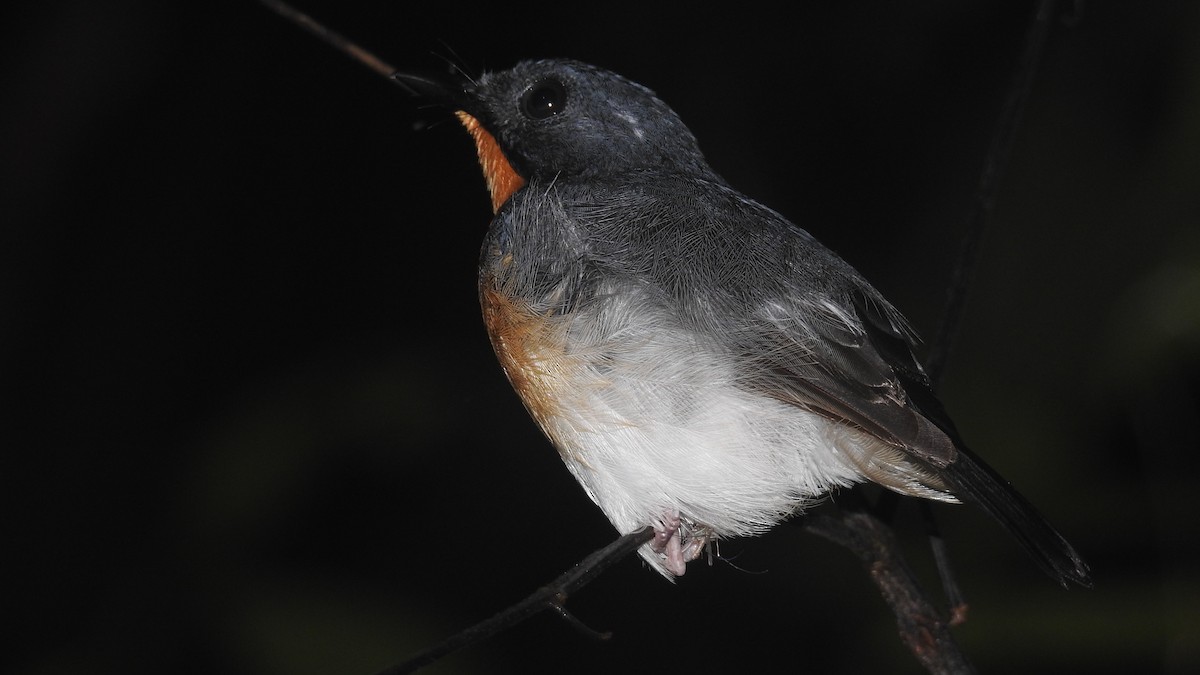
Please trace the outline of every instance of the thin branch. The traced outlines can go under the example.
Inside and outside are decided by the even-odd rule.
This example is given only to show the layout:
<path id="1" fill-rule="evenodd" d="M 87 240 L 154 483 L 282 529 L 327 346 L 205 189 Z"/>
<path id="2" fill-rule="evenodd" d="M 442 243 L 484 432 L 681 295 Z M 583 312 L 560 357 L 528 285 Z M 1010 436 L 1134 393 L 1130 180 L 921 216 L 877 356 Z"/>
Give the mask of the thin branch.
<path id="1" fill-rule="evenodd" d="M 929 601 L 903 557 L 898 543 L 890 527 L 878 518 L 863 511 L 840 509 L 837 515 L 812 515 L 801 522 L 804 529 L 848 549 L 857 556 L 895 615 L 900 638 L 925 668 L 934 675 L 962 675 L 976 672 L 951 634 L 949 623 L 943 619 L 940 610 Z"/>
<path id="2" fill-rule="evenodd" d="M 1054 14 L 1055 0 L 1041 0 L 1026 35 L 1026 43 L 1019 67 L 1010 86 L 986 156 L 974 204 L 952 278 L 940 326 L 926 363 L 926 369 L 935 387 L 941 378 L 962 322 L 968 288 L 978 261 L 978 248 L 996 202 L 1002 173 L 1008 162 L 1026 103 L 1032 90 L 1035 74 L 1045 46 Z"/>
<path id="3" fill-rule="evenodd" d="M 923 520 L 925 524 L 938 575 L 942 582 L 943 592 L 949 606 L 950 626 L 957 626 L 966 622 L 969 606 L 956 580 L 949 556 L 949 549 L 942 535 L 930 502 L 920 499 L 919 504 Z"/>
<path id="4" fill-rule="evenodd" d="M 438 660 L 449 654 L 514 626 L 545 610 L 553 610 L 572 625 L 592 637 L 603 639 L 610 637 L 610 633 L 599 633 L 589 628 L 566 610 L 565 605 L 569 597 L 614 564 L 628 556 L 654 537 L 654 529 L 650 526 L 622 536 L 611 544 L 589 555 L 573 568 L 550 583 L 538 589 L 521 601 L 486 620 L 456 634 L 439 644 L 422 652 L 399 664 L 380 671 L 377 675 L 399 675 L 413 672 Z"/>
<path id="5" fill-rule="evenodd" d="M 259 0 L 265 5 L 286 19 L 294 23 L 313 35 L 371 69 L 386 78 L 390 79 L 395 70 L 388 64 L 343 36 L 316 21 L 307 15 L 286 3 L 279 0 Z"/>

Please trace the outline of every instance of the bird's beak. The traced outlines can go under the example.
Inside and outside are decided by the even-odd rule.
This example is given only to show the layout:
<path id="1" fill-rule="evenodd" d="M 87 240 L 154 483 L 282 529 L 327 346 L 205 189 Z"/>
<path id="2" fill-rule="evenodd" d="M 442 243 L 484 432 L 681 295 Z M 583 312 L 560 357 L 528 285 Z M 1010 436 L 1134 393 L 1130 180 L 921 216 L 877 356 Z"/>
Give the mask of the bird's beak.
<path id="1" fill-rule="evenodd" d="M 494 137 L 485 126 L 486 120 L 481 121 L 480 117 L 483 107 L 478 98 L 460 84 L 450 84 L 442 79 L 424 74 L 396 71 L 389 78 L 414 95 L 422 97 L 451 109 L 469 133 L 475 143 L 478 157 L 490 195 L 494 214 L 518 190 L 527 182 L 513 167 Z"/>
<path id="2" fill-rule="evenodd" d="M 411 94 L 428 100 L 434 103 L 448 107 L 453 111 L 463 111 L 469 113 L 478 107 L 474 97 L 469 94 L 461 84 L 448 81 L 448 78 L 443 78 L 423 73 L 395 71 L 388 78 Z"/>

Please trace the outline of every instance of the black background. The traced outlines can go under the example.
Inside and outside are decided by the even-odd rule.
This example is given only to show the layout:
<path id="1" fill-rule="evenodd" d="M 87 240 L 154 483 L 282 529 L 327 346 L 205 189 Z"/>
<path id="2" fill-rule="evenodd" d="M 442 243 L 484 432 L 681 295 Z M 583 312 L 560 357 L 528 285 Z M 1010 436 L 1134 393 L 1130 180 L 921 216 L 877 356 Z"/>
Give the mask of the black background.
<path id="1" fill-rule="evenodd" d="M 45 2 L 5 10 L 0 117 L 0 341 L 5 614 L 20 626 L 7 632 L 6 673 L 370 673 L 487 616 L 561 572 L 615 535 L 528 419 L 497 367 L 479 319 L 473 274 L 490 208 L 469 140 L 457 124 L 252 2 L 118 2 Z M 1073 27 L 1056 22 L 1001 193 L 942 394 L 968 440 L 1050 516 L 1094 564 L 1097 589 L 1063 591 L 1042 576 L 992 522 L 969 508 L 939 507 L 972 613 L 955 634 L 984 672 L 1193 672 L 1200 664 L 1200 602 L 1195 507 L 1197 392 L 1200 358 L 1200 14 L 1192 2 L 1088 3 Z M 569 56 L 607 67 L 654 88 L 691 126 L 714 167 L 734 185 L 799 222 L 866 274 L 928 336 L 933 335 L 992 127 L 1017 59 L 1032 5 L 1012 2 L 798 3 L 785 14 L 743 3 L 700 6 L 424 3 L 311 1 L 301 7 L 399 67 L 499 69 L 525 57 Z M 616 638 L 597 645 L 548 615 L 453 657 L 428 672 L 920 672 L 898 641 L 889 611 L 849 553 L 785 526 L 765 537 L 724 543 L 714 567 L 694 563 L 675 586 L 627 560 L 571 601 L 577 615 Z M 899 521 L 915 567 L 936 586 L 909 511 Z"/>

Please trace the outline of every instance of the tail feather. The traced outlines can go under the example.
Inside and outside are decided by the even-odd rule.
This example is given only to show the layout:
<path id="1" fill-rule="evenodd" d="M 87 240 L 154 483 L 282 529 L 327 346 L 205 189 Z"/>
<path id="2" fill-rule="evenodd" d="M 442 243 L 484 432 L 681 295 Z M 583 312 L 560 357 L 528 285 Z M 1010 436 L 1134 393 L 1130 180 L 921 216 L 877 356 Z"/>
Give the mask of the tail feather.
<path id="1" fill-rule="evenodd" d="M 1090 589 L 1092 582 L 1088 566 L 1068 541 L 1022 496 L 1006 480 L 974 454 L 960 447 L 956 460 L 940 470 L 944 479 L 951 485 L 955 495 L 964 501 L 976 504 L 1000 522 L 1028 552 L 1042 569 L 1066 588 L 1071 582 Z"/>

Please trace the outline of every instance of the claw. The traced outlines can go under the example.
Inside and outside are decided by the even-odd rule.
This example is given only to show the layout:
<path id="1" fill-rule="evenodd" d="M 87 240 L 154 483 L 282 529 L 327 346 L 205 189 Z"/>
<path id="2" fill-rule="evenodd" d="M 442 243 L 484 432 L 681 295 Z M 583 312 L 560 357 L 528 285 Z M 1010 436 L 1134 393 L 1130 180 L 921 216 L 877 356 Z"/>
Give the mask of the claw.
<path id="1" fill-rule="evenodd" d="M 699 557 L 707 542 L 707 537 L 695 537 L 684 546 L 682 522 L 678 512 L 663 515 L 659 526 L 655 526 L 655 537 L 650 543 L 651 549 L 660 555 L 667 570 L 675 576 L 682 576 L 686 571 L 686 563 Z"/>

